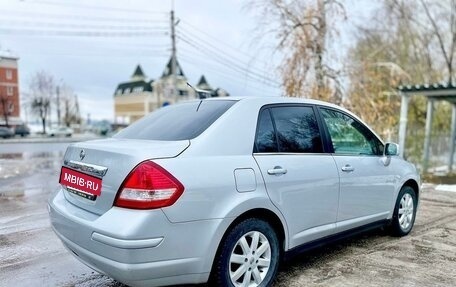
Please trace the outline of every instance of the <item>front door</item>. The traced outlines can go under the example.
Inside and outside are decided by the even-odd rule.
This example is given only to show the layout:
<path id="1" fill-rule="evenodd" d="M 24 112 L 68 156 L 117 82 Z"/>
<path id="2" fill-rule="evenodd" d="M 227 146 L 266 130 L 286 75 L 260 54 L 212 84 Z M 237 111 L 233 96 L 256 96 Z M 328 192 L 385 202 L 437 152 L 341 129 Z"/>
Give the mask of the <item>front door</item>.
<path id="1" fill-rule="evenodd" d="M 340 192 L 339 209 L 337 219 L 337 232 L 387 218 L 393 204 L 394 184 L 395 179 L 391 171 L 391 167 L 382 160 L 383 154 L 383 144 L 367 127 L 348 114 L 338 110 L 327 108 L 320 108 L 323 121 L 326 125 L 333 147 L 333 155 L 340 177 Z"/>

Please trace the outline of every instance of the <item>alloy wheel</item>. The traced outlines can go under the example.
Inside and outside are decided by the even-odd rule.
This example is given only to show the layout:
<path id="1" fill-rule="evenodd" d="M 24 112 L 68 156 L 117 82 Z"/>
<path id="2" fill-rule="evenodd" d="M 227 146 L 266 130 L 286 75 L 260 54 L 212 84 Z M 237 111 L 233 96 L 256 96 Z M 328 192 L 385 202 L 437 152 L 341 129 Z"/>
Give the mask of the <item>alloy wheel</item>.
<path id="1" fill-rule="evenodd" d="M 404 230 L 408 229 L 412 223 L 413 218 L 414 214 L 414 204 L 412 196 L 408 193 L 405 193 L 402 198 L 400 202 L 399 210 L 398 211 L 399 219 L 399 223 L 400 227 Z"/>
<path id="2" fill-rule="evenodd" d="M 259 286 L 267 274 L 271 264 L 271 247 L 268 240 L 265 235 L 257 231 L 251 231 L 242 236 L 235 245 L 231 253 L 229 261 L 229 273 L 232 284 L 237 287 L 255 287 Z"/>

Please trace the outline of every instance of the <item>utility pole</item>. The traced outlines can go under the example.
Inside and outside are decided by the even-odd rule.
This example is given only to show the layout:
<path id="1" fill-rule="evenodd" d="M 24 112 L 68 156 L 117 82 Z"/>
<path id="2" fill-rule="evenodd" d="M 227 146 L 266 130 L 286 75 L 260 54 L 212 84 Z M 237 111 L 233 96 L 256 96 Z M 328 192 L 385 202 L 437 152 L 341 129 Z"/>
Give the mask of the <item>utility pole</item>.
<path id="1" fill-rule="evenodd" d="M 75 109 L 76 119 L 76 123 L 79 124 L 81 123 L 80 111 L 79 108 L 78 96 L 77 94 L 73 95 L 75 96 Z"/>
<path id="2" fill-rule="evenodd" d="M 58 84 L 56 87 L 56 95 L 57 99 L 56 97 L 57 111 L 57 121 L 59 128 L 61 124 L 61 119 L 60 102 L 60 88 Z"/>
<path id="3" fill-rule="evenodd" d="M 173 3 L 171 13 L 171 36 L 172 48 L 171 67 L 172 87 L 172 97 L 175 104 L 177 101 L 177 67 L 176 50 L 175 29 L 175 24 L 176 26 L 174 15 L 174 0 Z"/>

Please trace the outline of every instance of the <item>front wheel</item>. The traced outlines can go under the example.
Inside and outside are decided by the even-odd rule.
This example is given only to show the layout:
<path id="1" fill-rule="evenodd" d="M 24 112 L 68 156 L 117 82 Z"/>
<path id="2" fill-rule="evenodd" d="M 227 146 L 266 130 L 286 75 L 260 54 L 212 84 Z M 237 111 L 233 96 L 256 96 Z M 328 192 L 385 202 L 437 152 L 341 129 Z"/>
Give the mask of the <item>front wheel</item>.
<path id="1" fill-rule="evenodd" d="M 414 189 L 408 186 L 404 186 L 399 193 L 396 203 L 393 215 L 392 224 L 392 234 L 395 236 L 405 236 L 410 232 L 413 227 L 415 221 L 417 204 L 417 197 Z"/>
<path id="2" fill-rule="evenodd" d="M 244 286 L 255 287 L 259 286 L 261 287 L 270 286 L 277 272 L 279 263 L 280 253 L 280 244 L 276 233 L 270 224 L 260 219 L 250 218 L 239 223 L 230 230 L 221 245 L 215 259 L 210 282 L 212 286 L 224 286 L 237 287 Z"/>

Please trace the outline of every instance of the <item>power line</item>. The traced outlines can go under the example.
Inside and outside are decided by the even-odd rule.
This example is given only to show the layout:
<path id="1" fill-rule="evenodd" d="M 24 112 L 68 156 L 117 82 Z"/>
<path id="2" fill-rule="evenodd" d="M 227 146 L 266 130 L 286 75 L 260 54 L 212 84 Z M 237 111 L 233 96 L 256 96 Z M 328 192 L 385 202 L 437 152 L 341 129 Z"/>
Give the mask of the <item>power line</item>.
<path id="1" fill-rule="evenodd" d="M 223 45 L 224 46 L 232 49 L 232 51 L 238 54 L 240 53 L 249 59 L 255 59 L 255 57 L 239 49 L 239 47 L 235 47 L 229 43 L 214 36 L 201 29 L 185 20 L 182 20 L 183 23 L 187 25 L 191 28 L 199 32 L 200 33 L 205 35 L 210 38 L 219 43 L 222 43 Z M 264 61 L 263 61 L 261 62 L 268 63 Z"/>
<path id="2" fill-rule="evenodd" d="M 223 56 L 213 51 L 206 49 L 205 46 L 198 44 L 187 38 L 179 35 L 179 39 L 186 43 L 190 46 L 196 49 L 196 50 L 204 55 L 208 56 L 208 55 L 212 56 L 212 59 L 219 63 L 239 72 L 245 73 L 245 75 L 253 79 L 261 81 L 267 84 L 273 83 L 275 81 L 268 78 L 260 74 L 254 72 Z"/>
<path id="3" fill-rule="evenodd" d="M 154 14 L 167 14 L 167 12 L 157 11 L 132 9 L 128 8 L 119 8 L 103 6 L 89 5 L 71 3 L 53 2 L 49 1 L 37 0 L 29 3 L 37 4 L 41 4 L 54 6 L 67 7 L 71 7 L 81 9 L 94 9 L 106 11 L 114 11 L 121 12 L 134 13 L 149 14 L 147 15 Z"/>
<path id="4" fill-rule="evenodd" d="M 23 55 L 32 55 L 51 56 L 74 57 L 98 57 L 105 56 L 109 55 L 109 57 L 116 58 L 137 58 L 138 56 L 164 58 L 170 56 L 161 52 L 163 51 L 150 51 L 150 52 L 154 52 L 149 54 L 149 51 L 147 53 L 143 53 L 139 52 L 132 54 L 121 54 L 99 53 L 72 53 L 74 52 L 69 53 L 61 52 L 63 53 L 58 52 L 46 53 L 48 52 L 43 53 L 39 52 L 25 52 L 20 54 Z"/>
<path id="5" fill-rule="evenodd" d="M 2 10 L 3 13 L 2 18 L 13 18 L 10 16 L 15 15 L 16 18 L 25 18 L 29 19 L 31 15 L 41 19 L 54 19 L 77 20 L 85 20 L 93 22 L 115 22 L 138 23 L 160 23 L 164 24 L 168 22 L 164 18 L 163 20 L 153 19 L 138 19 L 137 17 L 133 18 L 106 17 L 94 16 L 90 16 L 71 14 L 63 14 L 43 13 L 39 13 L 26 11 L 22 11 Z"/>
<path id="6" fill-rule="evenodd" d="M 235 60 L 236 63 L 241 63 L 248 67 L 248 69 L 253 71 L 254 73 L 255 69 L 257 73 L 261 74 L 262 77 L 268 77 L 264 75 L 264 70 L 256 68 L 250 60 L 247 64 L 244 59 L 239 59 L 239 58 L 228 53 L 221 48 L 214 45 L 213 42 L 209 42 L 201 38 L 197 35 L 192 32 L 185 30 L 184 31 L 183 30 L 184 34 L 187 38 L 200 42 L 204 44 L 205 48 L 212 49 L 215 53 L 222 54 L 226 57 L 231 58 L 229 59 Z"/>
<path id="7" fill-rule="evenodd" d="M 213 59 L 223 65 L 227 65 L 225 66 L 239 72 L 245 73 L 245 76 L 251 78 L 252 80 L 256 80 L 261 82 L 266 85 L 273 87 L 277 87 L 281 84 L 276 81 L 266 77 L 262 75 L 249 70 L 241 66 L 237 63 L 230 60 L 225 57 L 213 52 L 213 51 L 206 49 L 204 45 L 199 45 L 186 37 L 181 35 L 177 35 L 179 39 L 196 49 L 198 51 L 212 56 L 212 60 Z"/>
<path id="8" fill-rule="evenodd" d="M 235 73 L 231 70 L 225 71 L 227 70 L 221 70 L 220 68 L 212 66 L 213 62 L 209 62 L 202 60 L 193 58 L 194 54 L 190 52 L 180 49 L 180 51 L 184 51 L 186 53 L 181 54 L 180 58 L 183 63 L 187 63 L 193 66 L 205 71 L 209 71 L 230 82 L 235 82 L 240 85 L 245 89 L 247 86 L 251 86 L 251 87 L 262 91 L 259 93 L 266 94 L 269 96 L 278 96 L 280 93 L 275 93 L 270 90 L 266 88 L 264 84 L 256 81 L 252 81 L 245 77 L 240 77 L 238 73 Z M 245 81 L 241 80 L 245 78 Z M 276 89 L 279 90 L 278 86 Z"/>
<path id="9" fill-rule="evenodd" d="M 167 32 L 150 32 L 146 31 L 140 32 L 126 32 L 120 31 L 116 32 L 104 31 L 76 31 L 54 30 L 45 30 L 23 29 L 16 29 L 0 28 L 0 34 L 12 35 L 17 36 L 52 36 L 75 37 L 128 37 L 126 38 L 135 37 L 139 37 L 167 35 Z"/>
<path id="10" fill-rule="evenodd" d="M 167 27 L 161 26 L 146 26 L 130 25 L 126 26 L 116 25 L 79 24 L 61 23 L 52 22 L 32 21 L 8 21 L 0 20 L 0 25 L 5 26 L 20 27 L 24 26 L 29 27 L 31 26 L 35 28 L 42 27 L 51 27 L 66 28 L 89 29 L 115 30 L 131 30 L 136 31 L 141 30 L 145 30 L 149 31 L 154 30 L 158 30 L 167 31 Z"/>

